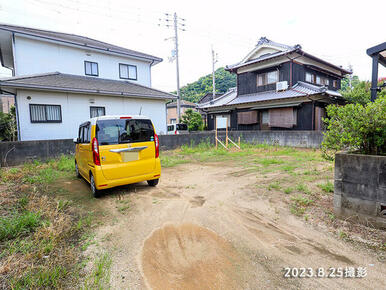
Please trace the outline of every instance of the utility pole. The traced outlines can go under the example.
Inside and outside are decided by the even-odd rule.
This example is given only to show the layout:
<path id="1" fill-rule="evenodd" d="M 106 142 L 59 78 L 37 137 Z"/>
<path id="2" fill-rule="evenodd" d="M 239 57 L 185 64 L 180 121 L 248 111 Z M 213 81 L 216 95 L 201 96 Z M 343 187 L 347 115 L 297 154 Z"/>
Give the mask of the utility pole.
<path id="1" fill-rule="evenodd" d="M 170 20 L 171 14 L 165 13 L 166 17 L 165 22 L 166 20 L 166 24 L 165 26 L 169 28 L 173 26 L 168 23 L 172 21 L 173 21 L 174 34 L 174 37 L 171 37 L 174 39 L 175 47 L 173 51 L 172 52 L 172 57 L 168 59 L 171 61 L 176 60 L 176 70 L 177 90 L 177 123 L 179 123 L 181 118 L 180 101 L 181 97 L 180 96 L 180 87 L 179 66 L 179 55 L 178 34 L 178 30 L 186 31 L 185 26 L 185 19 L 177 17 L 177 13 L 173 13 L 173 20 L 171 18 Z M 164 39 L 167 40 L 169 39 Z"/>
<path id="2" fill-rule="evenodd" d="M 217 56 L 219 56 L 215 52 L 212 45 L 212 86 L 213 90 L 212 95 L 212 99 L 214 100 L 216 95 L 215 80 L 215 63 L 217 63 Z"/>
<path id="3" fill-rule="evenodd" d="M 177 88 L 177 123 L 180 123 L 180 117 L 181 119 L 180 112 L 181 114 L 180 107 L 180 89 L 179 70 L 179 62 L 178 43 L 178 20 L 176 12 L 174 14 L 174 21 L 175 41 L 175 52 L 176 64 L 176 68 Z"/>
<path id="4" fill-rule="evenodd" d="M 352 88 L 352 81 L 353 77 L 352 72 L 353 74 L 353 68 L 351 64 L 349 64 L 349 69 L 348 69 L 351 73 L 349 76 L 349 86 L 351 90 Z"/>

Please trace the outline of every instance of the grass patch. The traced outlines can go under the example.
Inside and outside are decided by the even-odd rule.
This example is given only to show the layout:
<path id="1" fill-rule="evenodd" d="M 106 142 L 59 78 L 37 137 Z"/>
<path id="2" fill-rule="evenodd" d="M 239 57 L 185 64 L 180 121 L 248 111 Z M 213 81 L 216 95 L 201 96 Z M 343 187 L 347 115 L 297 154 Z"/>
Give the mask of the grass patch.
<path id="1" fill-rule="evenodd" d="M 327 182 L 318 184 L 317 186 L 323 190 L 324 192 L 329 193 L 333 193 L 334 191 L 334 184 L 332 182 L 328 181 Z"/>
<path id="2" fill-rule="evenodd" d="M 292 201 L 290 209 L 292 213 L 298 216 L 300 216 L 304 214 L 306 210 L 307 207 L 313 204 L 313 200 L 303 196 L 299 194 L 299 195 L 291 197 L 291 201 Z"/>
<path id="3" fill-rule="evenodd" d="M 292 187 L 288 187 L 284 189 L 284 193 L 287 194 L 288 194 L 292 193 L 294 189 Z"/>
<path id="4" fill-rule="evenodd" d="M 109 289 L 110 271 L 112 261 L 111 256 L 107 253 L 104 254 L 104 255 L 96 260 L 94 264 L 93 269 L 89 276 L 86 278 L 85 283 L 83 289 Z"/>
<path id="5" fill-rule="evenodd" d="M 73 178 L 75 174 L 74 167 L 74 158 L 70 156 L 62 156 L 46 163 L 34 162 L 18 167 L 1 170 L 1 181 L 6 189 L 1 195 L 0 216 L 0 288 L 13 289 L 54 289 L 77 288 L 85 274 L 78 266 L 84 262 L 81 252 L 83 248 L 87 248 L 90 239 L 85 241 L 81 238 L 90 230 L 93 224 L 93 215 L 88 203 L 83 209 L 83 206 L 74 206 L 74 203 L 62 194 L 59 199 L 60 190 L 56 190 L 58 178 Z"/>
<path id="6" fill-rule="evenodd" d="M 180 164 L 189 163 L 190 161 L 186 159 L 185 160 L 182 156 L 174 155 L 167 155 L 161 154 L 160 156 L 161 160 L 161 164 L 163 168 L 173 167 Z"/>
<path id="7" fill-rule="evenodd" d="M 279 190 L 281 189 L 281 187 L 279 183 L 280 182 L 275 181 L 277 182 L 270 183 L 267 188 L 270 192 L 272 189 Z"/>
<path id="8" fill-rule="evenodd" d="M 308 185 L 306 185 L 302 183 L 303 184 L 299 184 L 296 186 L 296 190 L 303 193 L 308 194 L 308 195 L 312 193 L 311 192 L 309 188 L 306 186 Z"/>
<path id="9" fill-rule="evenodd" d="M 59 266 L 54 266 L 52 269 L 40 268 L 27 272 L 20 277 L 16 279 L 12 279 L 11 284 L 12 289 L 40 289 L 45 288 L 52 289 L 56 289 L 60 288 L 61 284 L 61 280 L 66 277 L 67 271 L 64 267 Z"/>
<path id="10" fill-rule="evenodd" d="M 15 212 L 7 217 L 0 218 L 0 241 L 8 240 L 28 233 L 32 231 L 42 223 L 41 215 L 37 213 L 27 211 L 21 213 Z"/>

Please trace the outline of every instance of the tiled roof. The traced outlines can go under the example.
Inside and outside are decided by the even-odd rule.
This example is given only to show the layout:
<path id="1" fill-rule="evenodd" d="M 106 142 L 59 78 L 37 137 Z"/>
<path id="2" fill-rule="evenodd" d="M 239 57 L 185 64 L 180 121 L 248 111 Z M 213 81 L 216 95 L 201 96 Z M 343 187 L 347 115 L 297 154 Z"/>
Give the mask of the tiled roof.
<path id="1" fill-rule="evenodd" d="M 196 107 L 196 104 L 192 102 L 185 100 L 181 100 L 180 103 L 181 106 L 183 106 Z M 168 109 L 169 108 L 178 106 L 177 105 L 177 102 L 175 101 L 172 102 L 167 104 Z"/>
<path id="2" fill-rule="evenodd" d="M 338 92 L 329 90 L 325 87 L 321 87 L 303 82 L 299 81 L 299 82 L 289 89 L 284 91 L 268 91 L 250 94 L 240 95 L 237 96 L 237 91 L 235 88 L 233 92 L 228 92 L 217 99 L 221 99 L 221 102 L 216 102 L 216 100 L 210 104 L 208 101 L 208 103 L 199 105 L 199 108 L 206 109 L 236 105 L 250 103 L 256 103 L 266 101 L 295 98 L 302 97 L 310 95 L 322 94 L 326 94 L 335 97 L 341 97 L 341 94 Z"/>
<path id="3" fill-rule="evenodd" d="M 112 52 L 125 55 L 148 59 L 157 62 L 161 62 L 162 58 L 143 53 L 118 46 L 100 41 L 90 38 L 83 36 L 78 35 L 59 32 L 52 31 L 19 26 L 10 25 L 4 24 L 0 24 L 0 30 L 3 30 L 22 34 L 32 36 L 58 41 L 64 42 L 90 48 L 91 49 L 98 49 L 103 50 L 108 52 Z"/>
<path id="4" fill-rule="evenodd" d="M 257 63 L 276 58 L 281 56 L 293 53 L 298 53 L 303 56 L 307 57 L 322 63 L 342 72 L 344 74 L 351 74 L 352 72 L 341 67 L 335 65 L 328 62 L 303 51 L 301 46 L 299 44 L 292 46 L 287 45 L 275 42 L 268 39 L 262 36 L 259 40 L 256 46 L 252 52 L 260 48 L 259 46 L 267 45 L 269 46 L 281 48 L 282 50 L 277 52 L 261 55 L 261 56 L 251 60 L 244 59 L 240 62 L 236 64 L 226 66 L 226 70 L 231 71 L 238 68 Z"/>
<path id="5" fill-rule="evenodd" d="M 226 93 L 221 96 L 220 96 L 215 99 L 205 103 L 198 104 L 198 108 L 208 108 L 221 106 L 226 105 L 237 97 L 237 88 L 230 88 Z"/>
<path id="6" fill-rule="evenodd" d="M 78 93 L 83 93 L 109 95 L 132 96 L 159 99 L 176 99 L 175 95 L 148 87 L 127 81 L 122 81 L 82 76 L 54 72 L 52 73 L 7 78 L 5 79 L 0 79 L 0 87 L 23 88 L 54 91 L 62 91 Z"/>

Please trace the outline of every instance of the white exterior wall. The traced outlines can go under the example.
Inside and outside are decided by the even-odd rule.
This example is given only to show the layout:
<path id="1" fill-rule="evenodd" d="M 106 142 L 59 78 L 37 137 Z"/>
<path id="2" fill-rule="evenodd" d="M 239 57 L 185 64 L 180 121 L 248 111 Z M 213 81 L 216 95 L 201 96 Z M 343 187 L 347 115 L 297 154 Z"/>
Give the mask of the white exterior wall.
<path id="1" fill-rule="evenodd" d="M 35 140 L 66 139 L 77 137 L 79 125 L 90 118 L 90 106 L 98 106 L 105 107 L 106 115 L 134 114 L 138 115 L 142 106 L 142 115 L 150 117 L 156 129 L 157 134 L 164 134 L 166 131 L 166 111 L 165 100 L 157 100 L 143 99 L 131 97 L 100 96 L 81 94 L 46 92 L 27 90 L 17 90 L 17 99 L 19 114 L 20 134 L 19 141 Z M 38 104 L 61 105 L 62 119 L 62 123 L 31 123 L 30 116 L 29 104 Z M 90 104 L 90 98 L 96 101 Z M 27 100 L 28 95 L 31 99 Z"/>
<path id="2" fill-rule="evenodd" d="M 40 41 L 36 39 L 15 36 L 15 51 L 16 73 L 17 76 L 23 75 L 44 73 L 57 71 L 63 73 L 85 76 L 85 72 L 84 61 L 90 61 L 98 63 L 99 78 L 113 79 L 118 80 L 126 80 L 119 78 L 119 63 L 129 64 L 137 66 L 137 81 L 133 80 L 128 81 L 151 87 L 151 65 L 150 61 L 144 61 L 92 51 L 83 48 L 64 45 L 50 42 Z"/>

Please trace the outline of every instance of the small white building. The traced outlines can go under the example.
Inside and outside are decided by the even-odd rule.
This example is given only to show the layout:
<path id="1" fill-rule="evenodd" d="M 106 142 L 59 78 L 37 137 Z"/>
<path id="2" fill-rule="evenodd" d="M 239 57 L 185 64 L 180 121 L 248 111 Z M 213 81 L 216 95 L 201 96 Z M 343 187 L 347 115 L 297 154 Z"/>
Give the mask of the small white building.
<path id="1" fill-rule="evenodd" d="M 142 114 L 151 118 L 158 134 L 166 133 L 166 102 L 175 99 L 174 95 L 151 88 L 151 69 L 153 65 L 159 63 L 163 60 L 157 57 L 77 35 L 9 25 L 0 25 L 0 57 L 1 65 L 12 70 L 13 76 L 5 79 L 0 79 L 0 94 L 14 95 L 17 114 L 18 134 L 20 141 L 31 140 L 64 139 L 72 138 L 77 135 L 78 125 L 91 117 L 103 115 L 130 114 Z"/>

